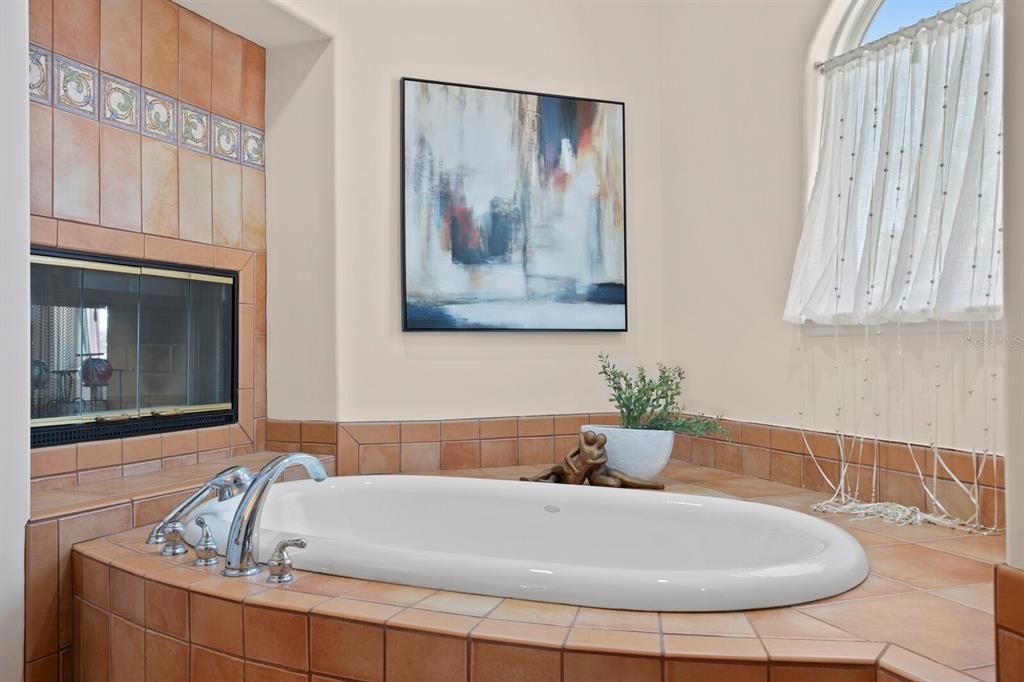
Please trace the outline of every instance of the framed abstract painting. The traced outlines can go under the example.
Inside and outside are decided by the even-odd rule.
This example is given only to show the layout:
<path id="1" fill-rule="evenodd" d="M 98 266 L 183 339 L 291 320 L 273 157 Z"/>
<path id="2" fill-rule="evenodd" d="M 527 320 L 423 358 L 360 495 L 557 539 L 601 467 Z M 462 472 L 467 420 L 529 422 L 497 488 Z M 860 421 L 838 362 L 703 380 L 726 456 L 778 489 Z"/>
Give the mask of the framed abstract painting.
<path id="1" fill-rule="evenodd" d="M 624 103 L 406 78 L 402 79 L 403 330 L 536 330 L 627 331 Z"/>

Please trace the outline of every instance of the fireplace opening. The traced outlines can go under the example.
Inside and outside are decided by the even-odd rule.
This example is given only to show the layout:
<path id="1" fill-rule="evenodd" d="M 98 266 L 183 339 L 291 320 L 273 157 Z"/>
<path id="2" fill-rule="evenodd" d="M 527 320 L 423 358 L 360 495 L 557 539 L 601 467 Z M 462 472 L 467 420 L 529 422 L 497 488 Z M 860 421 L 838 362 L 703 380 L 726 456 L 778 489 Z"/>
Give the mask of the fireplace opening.
<path id="1" fill-rule="evenodd" d="M 31 259 L 31 420 L 33 447 L 142 435 L 227 424 L 237 422 L 237 273 L 226 271 L 40 248 L 33 248 Z"/>

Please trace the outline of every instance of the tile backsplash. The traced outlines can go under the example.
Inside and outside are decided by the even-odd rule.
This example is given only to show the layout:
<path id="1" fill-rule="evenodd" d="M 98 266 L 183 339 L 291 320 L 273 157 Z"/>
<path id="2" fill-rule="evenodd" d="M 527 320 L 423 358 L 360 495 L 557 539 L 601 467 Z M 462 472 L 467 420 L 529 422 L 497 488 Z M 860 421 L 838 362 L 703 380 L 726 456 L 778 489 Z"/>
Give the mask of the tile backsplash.
<path id="1" fill-rule="evenodd" d="M 264 132 L 265 49 L 168 0 L 29 0 L 30 199 L 33 244 L 120 256 L 233 270 L 239 272 L 239 423 L 231 427 L 190 433 L 196 444 L 179 452 L 170 433 L 168 442 L 131 439 L 111 441 L 110 457 L 77 456 L 67 449 L 33 450 L 32 477 L 41 486 L 54 487 L 165 468 L 226 452 L 241 454 L 263 446 L 262 430 L 266 407 L 266 245 Z"/>

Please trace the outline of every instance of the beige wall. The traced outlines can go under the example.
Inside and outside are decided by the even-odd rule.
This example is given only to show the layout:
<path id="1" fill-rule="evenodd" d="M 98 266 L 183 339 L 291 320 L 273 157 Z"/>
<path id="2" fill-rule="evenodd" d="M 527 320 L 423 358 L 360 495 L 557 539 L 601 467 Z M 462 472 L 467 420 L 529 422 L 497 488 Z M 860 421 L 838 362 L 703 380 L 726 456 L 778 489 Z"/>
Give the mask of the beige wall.
<path id="1" fill-rule="evenodd" d="M 273 258 L 269 265 L 270 292 L 304 269 L 316 269 L 301 276 L 316 284 L 305 290 L 317 301 L 301 301 L 298 289 L 285 302 L 271 293 L 269 318 L 291 338 L 270 338 L 270 409 L 275 418 L 404 419 L 566 412 L 606 409 L 607 400 L 595 373 L 597 351 L 608 350 L 626 362 L 653 362 L 663 354 L 663 286 L 661 267 L 661 180 L 658 161 L 662 142 L 657 12 L 652 4 L 630 3 L 596 5 L 584 13 L 577 4 L 502 2 L 326 3 L 292 0 L 285 4 L 334 36 L 334 274 L 323 268 L 318 255 L 285 263 L 278 256 L 278 239 L 300 238 L 304 230 L 320 229 L 293 215 L 283 226 L 272 208 L 284 192 L 275 186 L 276 150 L 290 139 L 270 122 L 268 155 Z M 401 333 L 400 307 L 399 80 L 404 75 L 625 100 L 628 131 L 627 165 L 629 200 L 629 334 L 495 333 Z M 278 391 L 295 363 L 303 364 L 304 345 L 331 333 L 321 316 L 333 276 L 336 303 L 337 395 L 335 412 L 297 390 Z M 318 394 L 328 375 L 307 370 L 298 379 Z M 300 328 L 280 324 L 278 316 L 302 317 L 305 309 L 313 311 Z M 326 213 L 325 197 L 308 192 L 319 216 Z M 307 99 L 310 106 L 331 107 L 329 93 Z M 267 97 L 275 87 L 272 65 Z"/>
<path id="2" fill-rule="evenodd" d="M 0 150 L 0 249 L 0 336 L 0 387 L 0 440 L 4 453 L 0 490 L 4 513 L 0 515 L 0 543 L 5 559 L 0 586 L 0 620 L 6 627 L 0 642 L 0 680 L 22 680 L 24 603 L 24 564 L 25 530 L 29 509 L 29 404 L 23 397 L 29 395 L 29 375 L 24 371 L 29 365 L 29 195 L 28 102 L 25 94 L 28 88 L 25 60 L 28 44 L 28 10 L 26 0 L 0 1 Z"/>
<path id="3" fill-rule="evenodd" d="M 937 427 L 942 445 L 983 448 L 984 424 L 995 434 L 1003 432 L 1006 418 L 985 418 L 983 366 L 993 362 L 1002 381 L 1001 351 L 964 350 L 964 332 L 904 336 L 900 359 L 895 335 L 871 336 L 866 353 L 862 336 L 805 338 L 781 318 L 808 188 L 814 106 L 806 102 L 814 81 L 812 42 L 830 6 L 825 2 L 764 2 L 595 3 L 582 13 L 578 3 L 509 3 L 505 2 L 321 3 L 310 0 L 277 0 L 334 37 L 334 100 L 321 97 L 315 106 L 334 106 L 334 198 L 307 194 L 308 200 L 333 208 L 334 273 L 321 262 L 304 278 L 333 286 L 335 320 L 323 320 L 324 300 L 284 312 L 301 298 L 290 294 L 270 303 L 270 313 L 309 318 L 300 331 L 286 325 L 270 354 L 271 415 L 279 418 L 404 419 L 588 411 L 607 406 L 593 358 L 603 348 L 627 363 L 665 360 L 686 367 L 688 408 L 745 420 L 834 430 L 836 403 L 843 405 L 840 427 L 871 435 L 930 442 Z M 626 334 L 402 333 L 400 327 L 399 78 L 404 75 L 618 99 L 626 101 L 630 331 Z M 306 396 L 324 392 L 308 370 L 301 378 L 310 389 L 279 392 L 276 377 L 287 372 L 309 338 L 315 342 L 335 333 L 336 410 Z M 270 291 L 305 264 L 300 255 L 292 262 L 271 261 Z M 271 219 L 271 244 L 285 228 L 288 239 L 314 228 L 293 219 L 282 229 Z M 935 363 L 942 365 L 938 419 L 933 398 Z M 287 144 L 288 132 L 268 136 L 272 144 Z M 833 365 L 839 347 L 838 389 Z"/>

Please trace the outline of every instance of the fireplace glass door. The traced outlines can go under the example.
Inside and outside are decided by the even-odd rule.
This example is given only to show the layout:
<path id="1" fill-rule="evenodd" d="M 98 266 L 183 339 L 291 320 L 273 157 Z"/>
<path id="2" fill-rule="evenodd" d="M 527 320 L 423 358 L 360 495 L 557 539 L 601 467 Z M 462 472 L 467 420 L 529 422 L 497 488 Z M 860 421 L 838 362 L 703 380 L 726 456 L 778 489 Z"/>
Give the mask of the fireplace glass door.
<path id="1" fill-rule="evenodd" d="M 31 268 L 31 412 L 35 446 L 214 425 L 204 417 L 233 415 L 235 396 L 235 278 L 233 273 L 196 272 L 128 261 L 104 262 L 77 253 L 73 256 L 33 252 Z"/>

